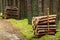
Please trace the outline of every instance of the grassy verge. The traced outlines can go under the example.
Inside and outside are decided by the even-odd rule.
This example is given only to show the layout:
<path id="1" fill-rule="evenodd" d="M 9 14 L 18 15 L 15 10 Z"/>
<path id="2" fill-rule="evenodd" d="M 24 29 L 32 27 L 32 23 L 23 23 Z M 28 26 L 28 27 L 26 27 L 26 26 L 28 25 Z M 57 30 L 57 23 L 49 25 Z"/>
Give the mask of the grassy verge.
<path id="1" fill-rule="evenodd" d="M 26 39 L 30 40 L 31 39 L 33 35 L 32 30 L 32 25 L 30 25 L 28 24 L 28 20 L 27 19 L 21 20 L 9 19 L 6 21 L 10 21 L 13 25 L 14 26 L 21 29 L 20 30 L 20 31 L 25 38 L 26 36 Z"/>
<path id="2" fill-rule="evenodd" d="M 20 29 L 20 31 L 24 37 L 28 40 L 51 40 L 49 39 L 53 40 L 52 38 L 54 37 L 51 35 L 46 35 L 40 38 L 33 38 L 33 34 L 32 25 L 30 25 L 28 24 L 28 20 L 27 19 L 21 20 L 10 19 L 6 20 L 9 21 L 14 25 L 12 26 L 16 26 L 15 27 Z M 60 39 L 60 32 L 57 32 L 54 39 L 55 40 L 60 40 L 59 37 Z M 60 24 L 59 27 L 57 28 L 60 28 Z M 59 22 L 60 22 L 60 21 L 59 20 Z M 51 38 L 50 39 L 50 37 L 51 37 Z M 55 38 L 56 38 L 57 39 L 55 39 Z"/>

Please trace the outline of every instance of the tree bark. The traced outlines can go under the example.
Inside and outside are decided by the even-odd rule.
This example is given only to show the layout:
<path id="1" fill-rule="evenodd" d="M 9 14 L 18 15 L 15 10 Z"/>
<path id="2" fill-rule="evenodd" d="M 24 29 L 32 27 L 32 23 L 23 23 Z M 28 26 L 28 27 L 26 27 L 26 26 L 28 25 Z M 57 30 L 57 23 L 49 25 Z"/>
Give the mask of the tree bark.
<path id="1" fill-rule="evenodd" d="M 42 0 L 38 0 L 38 10 L 39 16 L 42 16 L 43 15 L 42 8 Z"/>
<path id="2" fill-rule="evenodd" d="M 32 17 L 31 14 L 31 0 L 26 0 L 27 4 L 27 15 L 29 24 L 31 24 Z"/>
<path id="3" fill-rule="evenodd" d="M 53 14 L 56 14 L 57 13 L 58 5 L 59 0 L 53 0 Z"/>
<path id="4" fill-rule="evenodd" d="M 47 8 L 49 8 L 49 0 L 44 0 L 44 15 L 47 15 L 48 11 Z"/>

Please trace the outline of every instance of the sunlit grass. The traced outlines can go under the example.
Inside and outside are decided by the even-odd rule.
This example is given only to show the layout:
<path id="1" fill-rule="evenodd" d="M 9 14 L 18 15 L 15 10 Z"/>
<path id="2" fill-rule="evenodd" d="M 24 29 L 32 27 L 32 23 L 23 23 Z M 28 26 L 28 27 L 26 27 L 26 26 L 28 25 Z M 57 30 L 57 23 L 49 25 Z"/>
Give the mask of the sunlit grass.
<path id="1" fill-rule="evenodd" d="M 21 20 L 9 19 L 6 21 L 10 21 L 13 25 L 14 26 L 18 28 L 20 28 L 20 33 L 21 31 L 22 35 L 28 39 L 31 39 L 32 35 L 33 37 L 32 25 L 30 25 L 28 24 L 28 20 L 27 19 Z"/>
<path id="2" fill-rule="evenodd" d="M 23 20 L 8 19 L 7 21 L 11 22 L 13 24 L 13 26 L 15 26 L 16 28 L 19 28 L 22 35 L 28 40 L 48 40 L 49 39 L 50 40 L 50 38 L 53 38 L 54 35 L 46 35 L 40 38 L 33 38 L 33 30 L 32 30 L 32 25 L 28 24 L 28 19 L 23 19 Z M 55 36 L 56 38 L 55 40 L 59 40 L 60 37 L 60 32 L 57 32 Z M 59 26 L 58 28 L 60 28 L 60 25 Z M 59 21 L 60 22 L 60 21 Z M 60 23 L 59 23 L 60 24 Z"/>

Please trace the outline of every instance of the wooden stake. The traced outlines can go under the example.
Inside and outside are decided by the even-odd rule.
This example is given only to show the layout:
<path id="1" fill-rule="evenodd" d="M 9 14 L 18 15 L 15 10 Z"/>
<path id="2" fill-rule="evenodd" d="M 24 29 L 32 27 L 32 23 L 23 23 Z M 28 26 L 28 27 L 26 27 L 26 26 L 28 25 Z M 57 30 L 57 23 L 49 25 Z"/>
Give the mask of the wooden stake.
<path id="1" fill-rule="evenodd" d="M 48 35 L 49 33 L 49 8 L 47 8 L 48 13 L 47 14 L 47 18 L 48 20 L 47 19 L 48 23 Z"/>

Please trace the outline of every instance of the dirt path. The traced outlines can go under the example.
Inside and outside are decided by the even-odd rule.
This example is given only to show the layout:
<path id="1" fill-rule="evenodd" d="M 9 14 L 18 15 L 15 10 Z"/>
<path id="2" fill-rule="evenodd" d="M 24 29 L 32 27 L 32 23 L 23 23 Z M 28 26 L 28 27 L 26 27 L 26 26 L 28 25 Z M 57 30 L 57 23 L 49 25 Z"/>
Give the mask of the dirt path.
<path id="1" fill-rule="evenodd" d="M 27 40 L 19 33 L 18 29 L 14 28 L 11 23 L 4 20 L 0 20 L 0 40 Z"/>

